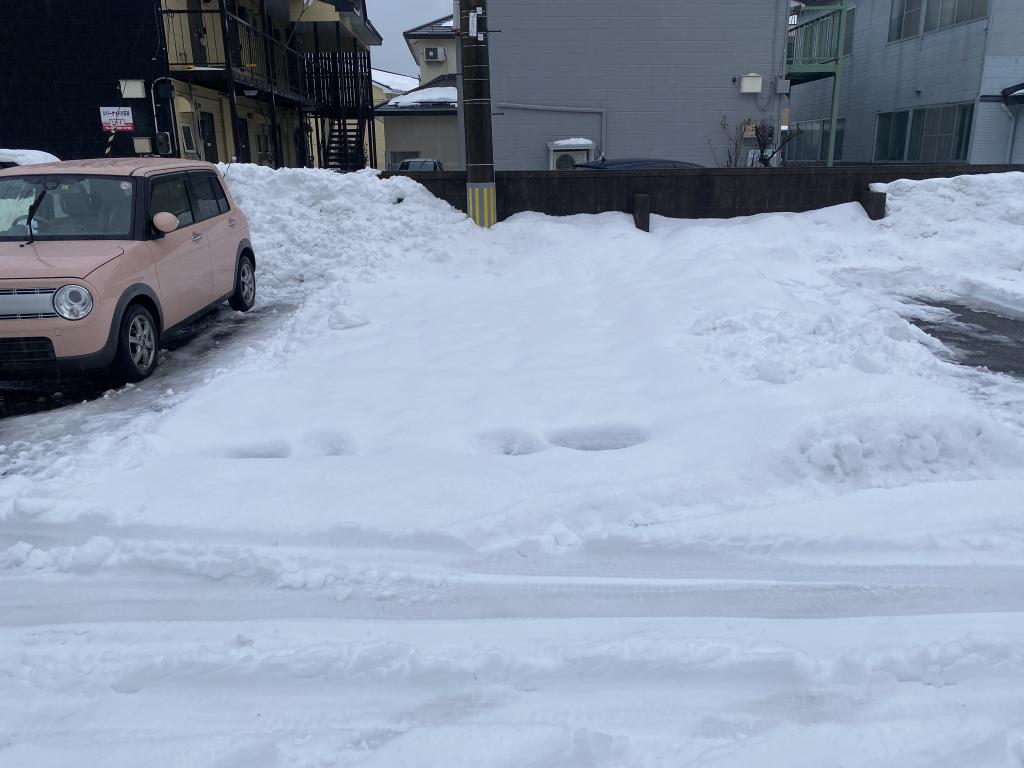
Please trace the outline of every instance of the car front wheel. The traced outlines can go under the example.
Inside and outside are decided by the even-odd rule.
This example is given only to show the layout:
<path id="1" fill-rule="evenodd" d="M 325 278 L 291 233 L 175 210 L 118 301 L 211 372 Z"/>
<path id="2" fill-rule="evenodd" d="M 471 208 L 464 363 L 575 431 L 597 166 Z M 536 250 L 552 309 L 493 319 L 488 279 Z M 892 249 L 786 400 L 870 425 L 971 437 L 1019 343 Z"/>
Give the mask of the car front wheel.
<path id="1" fill-rule="evenodd" d="M 254 306 L 256 298 L 256 281 L 254 261 L 250 255 L 243 255 L 239 260 L 236 276 L 235 291 L 229 299 L 230 306 L 236 311 L 247 312 Z"/>
<path id="2" fill-rule="evenodd" d="M 153 316 L 149 310 L 140 304 L 132 304 L 127 310 L 122 318 L 118 340 L 117 352 L 114 364 L 114 372 L 119 379 L 129 382 L 137 382 L 148 378 L 155 369 L 159 352 L 159 330 Z"/>

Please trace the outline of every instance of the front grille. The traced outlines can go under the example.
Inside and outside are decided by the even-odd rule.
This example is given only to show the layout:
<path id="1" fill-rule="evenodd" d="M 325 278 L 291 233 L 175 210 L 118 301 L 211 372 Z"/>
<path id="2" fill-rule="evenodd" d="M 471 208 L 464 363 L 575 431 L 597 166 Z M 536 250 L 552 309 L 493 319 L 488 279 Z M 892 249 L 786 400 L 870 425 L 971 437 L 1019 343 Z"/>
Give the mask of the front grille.
<path id="1" fill-rule="evenodd" d="M 53 303 L 53 296 L 56 290 L 52 288 L 2 288 L 0 292 L 0 321 L 50 319 L 58 317 L 54 310 Z"/>
<path id="2" fill-rule="evenodd" d="M 24 370 L 44 367 L 55 362 L 56 358 L 52 342 L 49 338 L 8 338 L 0 340 L 0 370 L 8 371 L 13 370 Z"/>

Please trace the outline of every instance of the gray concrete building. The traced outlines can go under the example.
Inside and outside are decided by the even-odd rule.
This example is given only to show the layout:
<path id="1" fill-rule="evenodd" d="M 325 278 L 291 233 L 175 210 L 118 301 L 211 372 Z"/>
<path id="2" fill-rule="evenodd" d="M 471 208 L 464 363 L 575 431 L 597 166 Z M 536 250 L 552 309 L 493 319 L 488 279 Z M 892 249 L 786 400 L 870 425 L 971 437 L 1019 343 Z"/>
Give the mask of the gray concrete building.
<path id="1" fill-rule="evenodd" d="M 1024 0 L 850 0 L 841 66 L 837 159 L 844 162 L 1024 163 L 1024 38 Z M 785 149 L 788 161 L 822 162 L 832 104 L 832 79 L 824 79 L 792 87 L 790 124 L 802 134 Z M 813 13 L 814 5 L 838 5 L 834 0 L 808 4 L 800 13 Z"/>
<path id="2" fill-rule="evenodd" d="M 556 166 L 561 147 L 587 146 L 571 139 L 589 139 L 607 158 L 652 157 L 688 161 L 708 166 L 749 164 L 755 146 L 750 126 L 765 122 L 777 128 L 784 97 L 784 59 L 789 0 L 630 0 L 488 0 L 494 119 L 495 162 L 498 170 L 543 170 Z M 573 149 L 580 157 L 588 150 Z"/>

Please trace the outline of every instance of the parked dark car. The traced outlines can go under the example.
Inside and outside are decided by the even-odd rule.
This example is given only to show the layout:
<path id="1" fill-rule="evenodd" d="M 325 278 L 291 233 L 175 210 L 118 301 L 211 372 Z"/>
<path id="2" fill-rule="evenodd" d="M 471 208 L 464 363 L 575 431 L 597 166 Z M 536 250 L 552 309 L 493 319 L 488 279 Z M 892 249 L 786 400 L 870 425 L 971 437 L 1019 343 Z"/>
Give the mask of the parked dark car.
<path id="1" fill-rule="evenodd" d="M 630 159 L 610 159 L 592 161 L 575 165 L 575 170 L 593 170 L 616 171 L 690 169 L 701 169 L 705 166 L 689 162 L 673 160 L 642 158 L 634 158 Z"/>
<path id="2" fill-rule="evenodd" d="M 434 159 L 422 158 L 403 160 L 399 166 L 398 170 L 414 172 L 421 171 L 444 171 L 443 162 Z"/>

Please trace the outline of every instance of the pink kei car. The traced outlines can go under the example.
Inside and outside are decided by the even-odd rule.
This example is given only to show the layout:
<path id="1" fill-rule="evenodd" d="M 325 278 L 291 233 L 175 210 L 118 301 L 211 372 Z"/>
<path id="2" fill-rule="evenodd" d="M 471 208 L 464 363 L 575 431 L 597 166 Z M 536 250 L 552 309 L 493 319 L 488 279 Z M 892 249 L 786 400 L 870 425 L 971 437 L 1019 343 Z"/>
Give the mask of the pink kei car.
<path id="1" fill-rule="evenodd" d="M 215 166 L 206 163 L 159 159 L 112 159 L 64 162 L 0 170 L 0 378 L 22 378 L 28 373 L 109 370 L 122 381 L 139 381 L 150 375 L 156 366 L 162 336 L 226 300 L 235 310 L 249 311 L 256 299 L 255 259 L 248 224 Z"/>

